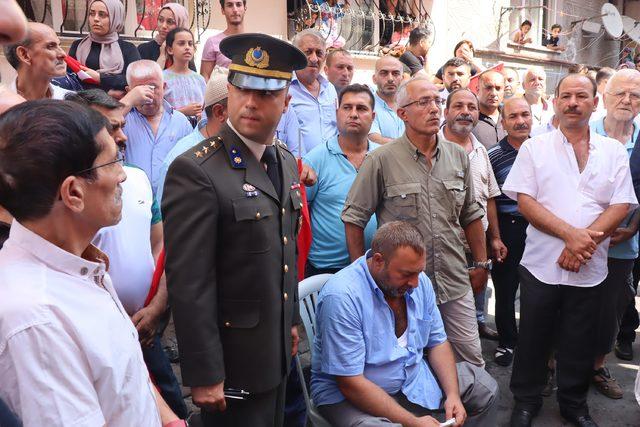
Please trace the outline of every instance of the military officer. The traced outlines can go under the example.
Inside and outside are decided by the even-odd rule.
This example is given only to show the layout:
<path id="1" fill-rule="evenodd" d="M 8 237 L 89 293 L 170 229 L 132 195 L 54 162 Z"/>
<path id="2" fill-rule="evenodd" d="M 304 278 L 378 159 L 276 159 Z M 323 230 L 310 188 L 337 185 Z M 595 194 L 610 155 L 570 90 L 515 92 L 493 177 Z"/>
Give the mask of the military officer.
<path id="1" fill-rule="evenodd" d="M 300 180 L 295 159 L 283 143 L 275 139 L 275 131 L 281 116 L 288 106 L 288 87 L 294 70 L 306 68 L 305 54 L 286 42 L 261 34 L 242 34 L 228 37 L 220 45 L 221 53 L 232 59 L 228 81 L 228 121 L 218 134 L 203 141 L 174 160 L 169 169 L 165 183 L 162 207 L 165 231 L 166 271 L 169 294 L 179 348 L 183 383 L 192 388 L 193 403 L 201 407 L 203 423 L 207 426 L 282 426 L 285 385 L 292 355 L 297 351 L 299 314 L 296 265 L 296 238 L 301 218 Z"/>

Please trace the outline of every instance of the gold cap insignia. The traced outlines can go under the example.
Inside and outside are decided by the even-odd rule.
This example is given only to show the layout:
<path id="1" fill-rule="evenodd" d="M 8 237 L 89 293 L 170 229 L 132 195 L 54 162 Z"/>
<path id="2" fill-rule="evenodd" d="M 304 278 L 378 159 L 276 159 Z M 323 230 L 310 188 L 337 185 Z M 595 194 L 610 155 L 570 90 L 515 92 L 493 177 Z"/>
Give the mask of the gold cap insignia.
<path id="1" fill-rule="evenodd" d="M 234 157 L 233 161 L 237 164 L 243 163 L 242 162 L 242 161 L 241 157 Z"/>
<path id="2" fill-rule="evenodd" d="M 269 53 L 258 46 L 248 50 L 245 56 L 245 63 L 250 66 L 262 69 L 269 67 Z"/>

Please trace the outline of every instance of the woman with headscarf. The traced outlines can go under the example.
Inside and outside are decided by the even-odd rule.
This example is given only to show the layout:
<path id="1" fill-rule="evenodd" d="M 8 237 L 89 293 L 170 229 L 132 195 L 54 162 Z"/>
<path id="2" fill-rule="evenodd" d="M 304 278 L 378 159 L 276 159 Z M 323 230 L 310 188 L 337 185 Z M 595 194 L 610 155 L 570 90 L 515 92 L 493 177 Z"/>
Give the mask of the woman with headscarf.
<path id="1" fill-rule="evenodd" d="M 128 65 L 140 59 L 138 51 L 132 43 L 120 39 L 118 34 L 124 29 L 125 11 L 123 3 L 119 0 L 92 0 L 89 5 L 89 21 L 90 31 L 87 37 L 73 42 L 69 51 L 69 55 L 88 68 L 97 72 L 100 87 L 107 91 L 112 90 L 123 91 L 127 85 L 125 76 Z M 95 73 L 91 73 L 93 78 Z"/>
<path id="2" fill-rule="evenodd" d="M 146 59 L 158 62 L 162 69 L 168 68 L 172 65 L 166 54 L 165 45 L 167 34 L 175 28 L 190 28 L 189 18 L 187 9 L 178 3 L 166 3 L 162 8 L 158 15 L 156 33 L 153 40 L 139 45 L 138 50 L 142 59 Z M 196 71 L 195 63 L 191 60 L 188 67 L 192 70 Z"/>

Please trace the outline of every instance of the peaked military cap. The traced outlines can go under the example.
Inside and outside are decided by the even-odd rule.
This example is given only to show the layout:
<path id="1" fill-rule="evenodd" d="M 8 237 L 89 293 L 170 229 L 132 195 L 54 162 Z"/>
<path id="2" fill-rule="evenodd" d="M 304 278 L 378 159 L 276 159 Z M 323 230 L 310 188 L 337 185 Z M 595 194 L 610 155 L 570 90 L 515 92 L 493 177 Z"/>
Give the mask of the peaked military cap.
<path id="1" fill-rule="evenodd" d="M 224 38 L 220 44 L 220 52 L 232 60 L 228 68 L 230 72 L 228 80 L 234 86 L 245 89 L 264 90 L 279 90 L 284 88 L 292 78 L 293 71 L 302 69 L 307 66 L 306 56 L 297 48 L 285 41 L 261 33 L 244 33 Z"/>

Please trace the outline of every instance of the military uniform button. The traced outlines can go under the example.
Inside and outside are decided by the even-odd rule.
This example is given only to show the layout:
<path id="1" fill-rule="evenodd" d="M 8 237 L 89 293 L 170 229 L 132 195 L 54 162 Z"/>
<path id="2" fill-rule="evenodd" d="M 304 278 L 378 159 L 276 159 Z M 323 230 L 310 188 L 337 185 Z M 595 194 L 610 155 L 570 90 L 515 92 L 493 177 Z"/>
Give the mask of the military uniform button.
<path id="1" fill-rule="evenodd" d="M 80 270 L 80 274 L 82 275 L 86 275 L 88 272 L 88 268 L 86 267 L 82 267 Z"/>
<path id="2" fill-rule="evenodd" d="M 226 327 L 230 327 L 231 326 L 231 322 L 228 321 L 224 323 L 225 328 Z"/>
<path id="3" fill-rule="evenodd" d="M 287 273 L 289 270 L 288 265 L 285 264 L 283 268 L 284 273 Z"/>
<path id="4" fill-rule="evenodd" d="M 287 245 L 288 244 L 288 240 L 286 236 L 283 236 L 283 241 L 284 245 Z"/>
<path id="5" fill-rule="evenodd" d="M 301 208 L 303 207 L 303 203 L 301 201 L 299 204 L 300 209 Z"/>
<path id="6" fill-rule="evenodd" d="M 257 218 L 255 219 L 260 219 L 261 217 L 261 216 L 260 212 L 257 212 L 255 217 Z"/>
<path id="7" fill-rule="evenodd" d="M 284 291 L 283 297 L 285 302 L 288 300 L 288 294 L 285 292 Z"/>
<path id="8" fill-rule="evenodd" d="M 283 215 L 285 215 L 286 211 L 285 208 L 282 208 L 281 213 Z"/>

